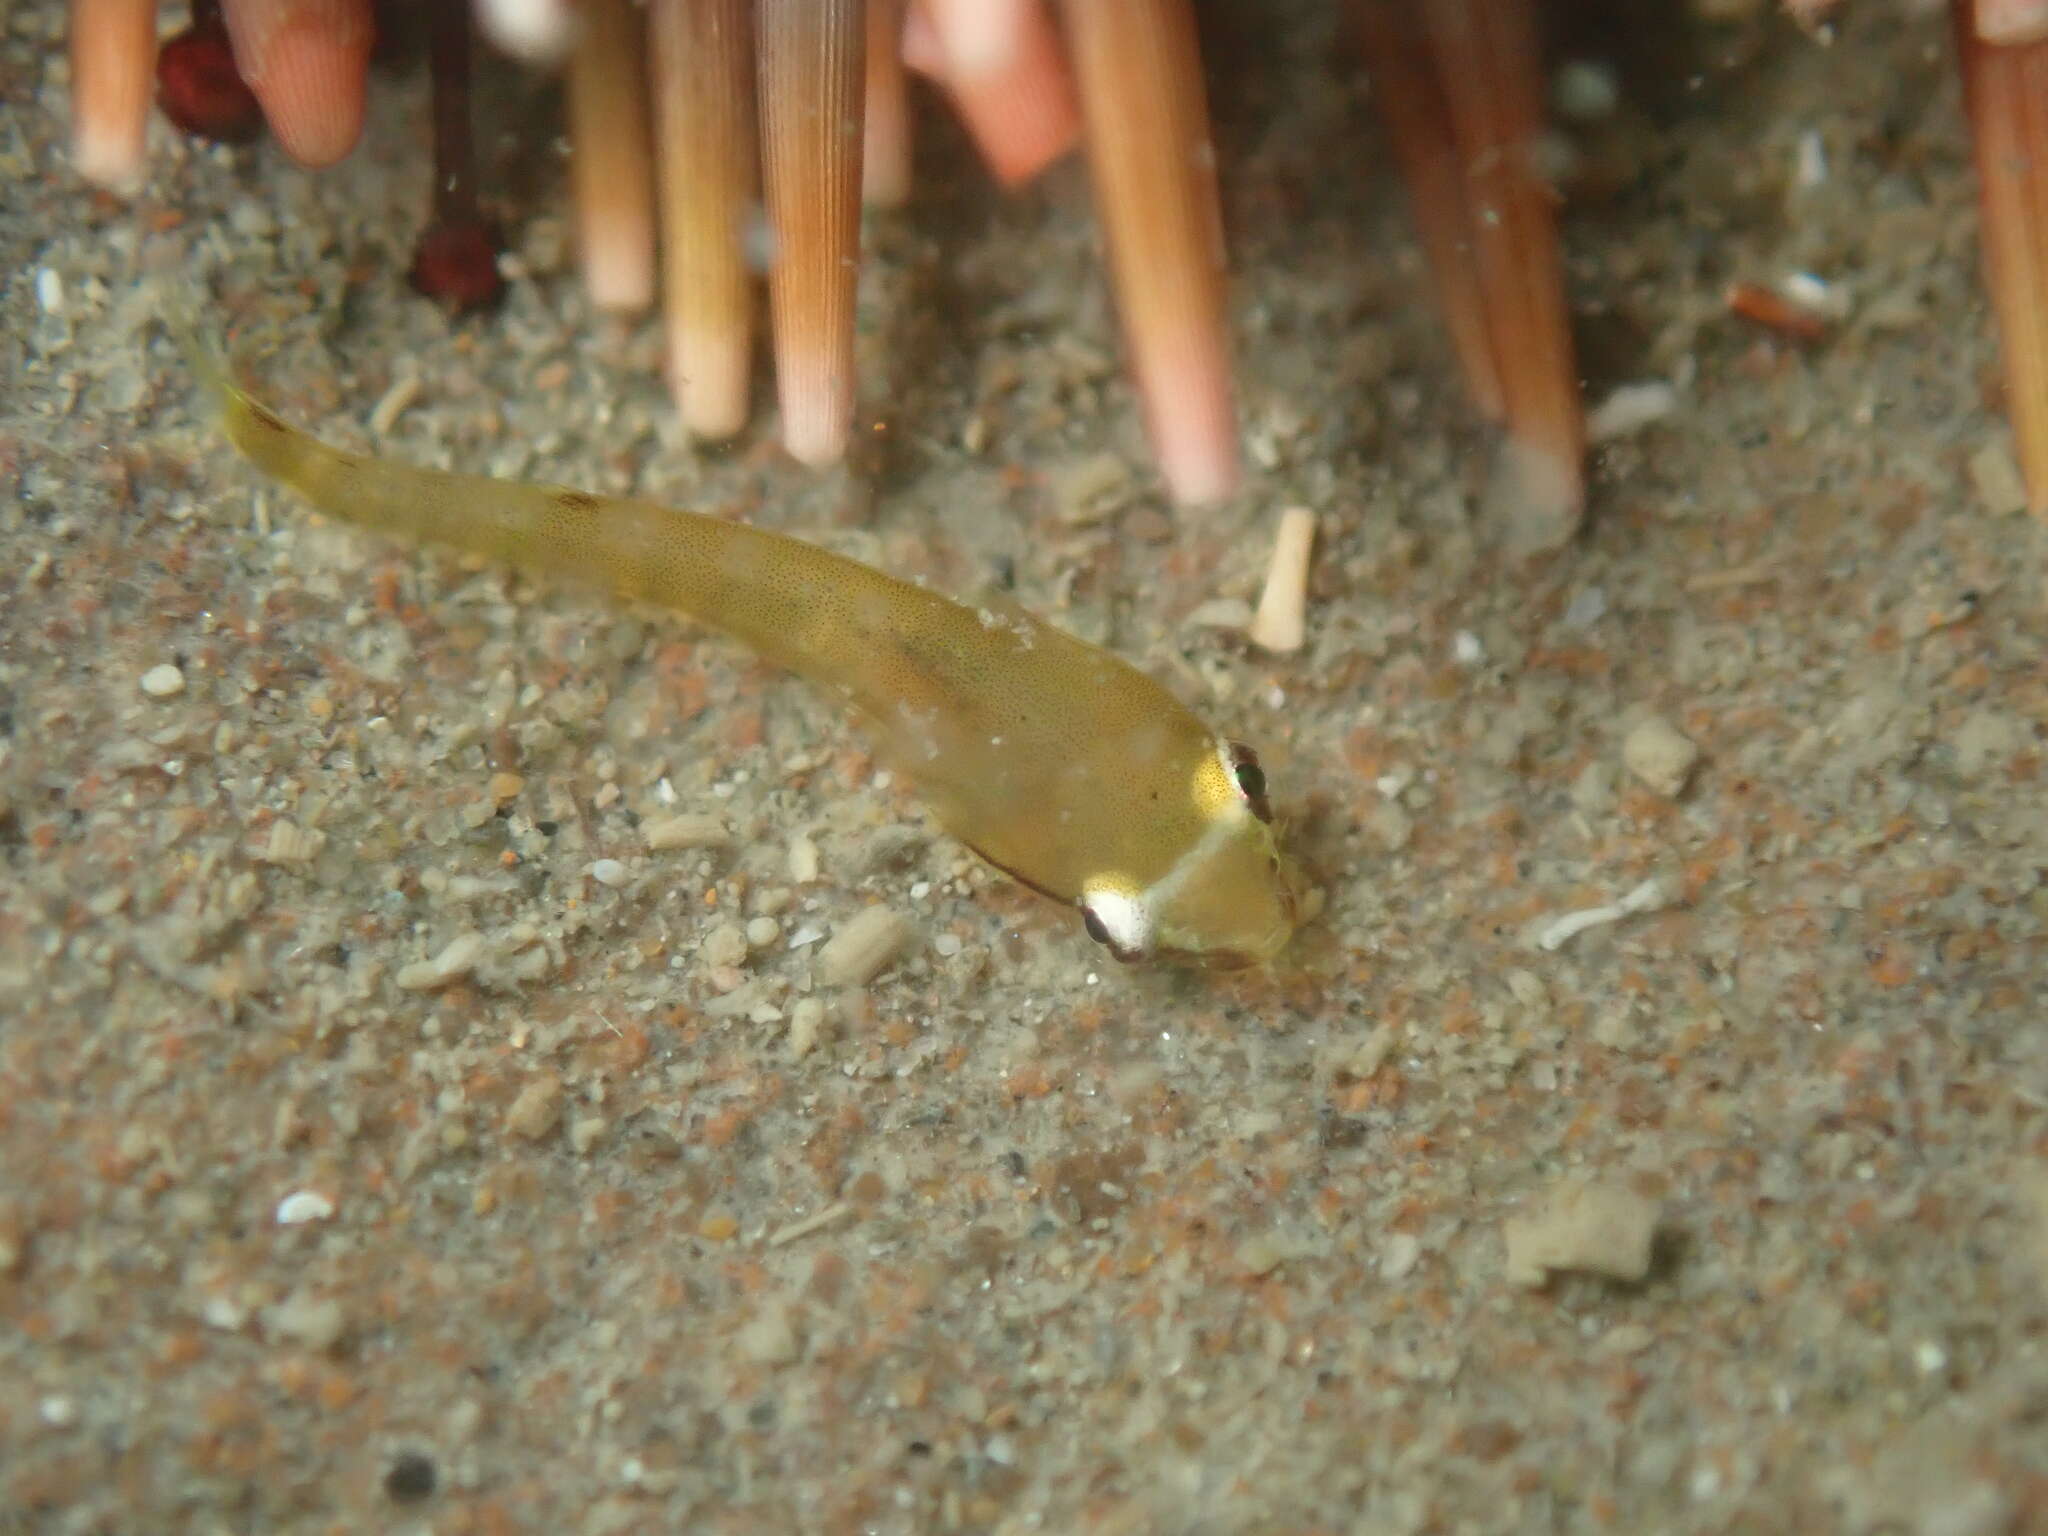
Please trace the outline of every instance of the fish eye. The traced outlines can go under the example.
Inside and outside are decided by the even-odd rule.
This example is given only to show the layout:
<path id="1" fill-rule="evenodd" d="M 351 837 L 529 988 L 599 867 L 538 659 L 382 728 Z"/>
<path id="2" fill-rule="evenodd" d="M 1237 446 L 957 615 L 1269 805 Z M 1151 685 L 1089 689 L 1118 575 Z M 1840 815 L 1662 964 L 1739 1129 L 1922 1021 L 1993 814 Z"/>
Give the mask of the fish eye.
<path id="1" fill-rule="evenodd" d="M 1267 781 L 1263 770 L 1253 749 L 1238 743 L 1228 743 L 1227 758 L 1236 786 L 1247 802 L 1250 810 L 1259 821 L 1271 823 L 1272 817 L 1267 798 Z"/>
<path id="2" fill-rule="evenodd" d="M 1090 938 L 1099 944 L 1109 946 L 1111 942 L 1111 937 L 1107 928 L 1100 916 L 1091 908 L 1083 907 L 1082 914 L 1084 928 Z"/>

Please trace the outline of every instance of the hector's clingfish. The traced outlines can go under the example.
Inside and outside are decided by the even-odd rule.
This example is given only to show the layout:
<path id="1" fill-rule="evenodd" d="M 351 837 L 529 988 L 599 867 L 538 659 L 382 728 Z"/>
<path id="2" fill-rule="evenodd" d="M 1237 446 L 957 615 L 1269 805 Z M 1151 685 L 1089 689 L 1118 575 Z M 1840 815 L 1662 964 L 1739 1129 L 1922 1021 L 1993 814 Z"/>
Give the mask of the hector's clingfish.
<path id="1" fill-rule="evenodd" d="M 1249 748 L 1217 738 L 1166 689 L 1116 657 L 1022 612 L 964 605 L 783 534 L 635 500 L 416 468 L 337 450 L 293 428 L 239 389 L 195 341 L 179 338 L 215 403 L 228 437 L 252 461 L 324 512 L 368 527 L 599 585 L 712 626 L 850 703 L 874 733 L 884 754 L 916 783 L 945 828 L 999 869 L 1053 899 L 1079 907 L 1088 933 L 1125 961 L 1164 957 L 1215 964 L 1264 962 L 1284 948 L 1298 920 L 1295 888 L 1276 841 L 1262 772 Z"/>

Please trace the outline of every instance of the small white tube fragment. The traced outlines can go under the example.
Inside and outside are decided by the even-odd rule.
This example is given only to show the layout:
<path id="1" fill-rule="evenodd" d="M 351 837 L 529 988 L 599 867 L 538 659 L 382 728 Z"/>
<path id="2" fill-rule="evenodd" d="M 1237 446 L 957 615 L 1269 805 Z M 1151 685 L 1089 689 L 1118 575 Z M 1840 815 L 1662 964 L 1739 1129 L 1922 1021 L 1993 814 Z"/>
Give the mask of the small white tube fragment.
<path id="1" fill-rule="evenodd" d="M 853 1213 L 853 1205 L 840 1200 L 811 1215 L 789 1223 L 770 1234 L 764 1244 L 769 1248 L 779 1248 L 830 1225 Z"/>
<path id="2" fill-rule="evenodd" d="M 715 814 L 699 811 L 650 818 L 642 823 L 641 832 L 648 848 L 657 851 L 728 846 L 732 839 L 722 819 Z"/>
<path id="3" fill-rule="evenodd" d="M 370 412 L 366 422 L 367 429 L 373 437 L 381 438 L 390 434 L 406 410 L 417 401 L 423 391 L 422 381 L 414 374 L 404 373 L 395 378 Z"/>
<path id="4" fill-rule="evenodd" d="M 1660 911 L 1671 904 L 1671 894 L 1662 879 L 1653 876 L 1644 880 L 1622 896 L 1617 904 L 1624 915 L 1630 915 Z"/>
<path id="5" fill-rule="evenodd" d="M 469 974 L 485 956 L 486 941 L 480 933 L 471 931 L 457 935 L 433 958 L 414 962 L 400 968 L 393 979 L 404 990 L 427 991 L 447 985 Z"/>
<path id="6" fill-rule="evenodd" d="M 1537 939 L 1538 946 L 1546 951 L 1555 951 L 1579 933 L 1590 928 L 1618 921 L 1626 914 L 1619 905 L 1608 904 L 1597 907 L 1577 910 L 1560 916 L 1539 932 Z"/>
<path id="7" fill-rule="evenodd" d="M 1613 923 L 1629 916 L 1661 910 L 1672 903 L 1670 893 L 1660 879 L 1652 877 L 1638 884 L 1616 902 L 1562 914 L 1538 932 L 1536 942 L 1544 951 L 1555 951 L 1579 933 L 1593 927 Z"/>
<path id="8" fill-rule="evenodd" d="M 1588 443 L 1600 443 L 1629 436 L 1675 411 L 1678 403 L 1677 391 L 1667 381 L 1653 380 L 1619 386 L 1586 417 L 1586 432 Z"/>
<path id="9" fill-rule="evenodd" d="M 1315 528 L 1314 514 L 1306 508 L 1294 507 L 1281 512 L 1274 549 L 1261 599 L 1247 633 L 1252 643 L 1266 650 L 1283 653 L 1299 650 L 1305 641 L 1305 613 L 1309 567 Z"/>

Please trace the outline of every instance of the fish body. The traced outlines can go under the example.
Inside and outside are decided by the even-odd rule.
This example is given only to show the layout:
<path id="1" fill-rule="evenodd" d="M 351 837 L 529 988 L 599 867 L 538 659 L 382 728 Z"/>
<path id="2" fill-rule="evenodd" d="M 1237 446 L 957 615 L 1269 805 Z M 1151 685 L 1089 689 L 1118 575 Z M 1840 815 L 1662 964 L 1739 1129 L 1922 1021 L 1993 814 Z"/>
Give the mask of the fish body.
<path id="1" fill-rule="evenodd" d="M 1080 908 L 1088 933 L 1124 960 L 1169 957 L 1215 964 L 1264 962 L 1284 947 L 1296 923 L 1295 888 L 1273 832 L 1262 773 L 1249 749 L 1217 738 L 1170 691 L 1118 658 L 1015 608 L 962 604 L 816 546 L 772 531 L 628 498 L 601 497 L 569 488 L 429 470 L 339 450 L 291 426 L 239 388 L 199 346 L 180 339 L 218 409 L 227 436 L 247 458 L 325 513 L 407 539 L 437 543 L 674 611 L 727 634 L 847 702 L 873 733 L 884 756 L 913 780 L 943 826 L 994 866 L 1051 898 Z"/>

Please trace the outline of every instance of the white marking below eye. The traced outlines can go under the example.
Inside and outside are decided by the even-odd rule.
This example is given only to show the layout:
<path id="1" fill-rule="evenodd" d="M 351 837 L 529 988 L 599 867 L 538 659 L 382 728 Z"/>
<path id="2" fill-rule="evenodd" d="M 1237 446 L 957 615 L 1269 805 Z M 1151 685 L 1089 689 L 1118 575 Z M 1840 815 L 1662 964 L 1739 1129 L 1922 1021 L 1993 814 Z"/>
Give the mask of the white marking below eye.
<path id="1" fill-rule="evenodd" d="M 1084 904 L 1107 932 L 1114 947 L 1125 952 L 1143 953 L 1149 950 L 1152 938 L 1152 924 L 1149 911 L 1143 899 L 1118 890 L 1100 890 L 1084 894 Z"/>

